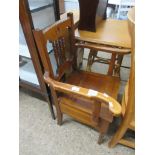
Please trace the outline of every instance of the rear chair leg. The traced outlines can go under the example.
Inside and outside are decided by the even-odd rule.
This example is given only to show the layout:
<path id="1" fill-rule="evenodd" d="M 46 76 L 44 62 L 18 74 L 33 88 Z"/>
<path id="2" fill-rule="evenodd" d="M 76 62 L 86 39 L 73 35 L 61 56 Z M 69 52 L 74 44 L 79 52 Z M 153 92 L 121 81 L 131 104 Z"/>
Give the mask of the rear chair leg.
<path id="1" fill-rule="evenodd" d="M 51 98 L 49 96 L 45 96 L 46 100 L 48 103 L 49 108 L 51 113 L 52 118 L 55 120 L 55 115 L 53 107 L 53 104 Z"/>

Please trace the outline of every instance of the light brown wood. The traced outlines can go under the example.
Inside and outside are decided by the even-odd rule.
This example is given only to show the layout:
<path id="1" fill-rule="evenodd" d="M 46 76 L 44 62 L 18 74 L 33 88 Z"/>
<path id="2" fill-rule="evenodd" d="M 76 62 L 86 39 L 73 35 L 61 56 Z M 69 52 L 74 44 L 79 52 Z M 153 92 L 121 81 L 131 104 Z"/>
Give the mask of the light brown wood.
<path id="1" fill-rule="evenodd" d="M 72 10 L 70 11 L 63 13 L 65 14 L 60 15 L 60 19 L 63 20 L 61 19 L 66 19 L 67 18 L 67 14 L 70 12 L 74 13 L 73 14 L 74 24 L 74 28 L 77 28 L 78 27 L 79 19 L 79 10 Z"/>
<path id="2" fill-rule="evenodd" d="M 88 43 L 90 42 L 86 43 L 78 42 L 74 45 L 82 48 L 87 48 L 92 49 L 98 51 L 104 51 L 108 53 L 115 53 L 121 55 L 125 54 L 129 54 L 131 51 L 131 49 L 125 48 L 120 48 L 108 46 L 104 46 L 101 44 L 97 44 L 97 45 L 92 43 Z"/>
<path id="3" fill-rule="evenodd" d="M 130 49 L 131 49 L 131 40 L 128 28 L 128 22 L 127 20 L 123 20 L 107 19 L 108 20 L 104 20 L 100 21 L 97 25 L 97 28 L 96 32 L 83 31 L 81 30 L 76 29 L 75 32 L 75 37 L 77 40 L 81 40 L 93 43 L 97 43 L 98 44 L 114 46 L 119 47 Z M 77 25 L 79 21 L 79 11 L 71 11 L 73 12 L 74 24 L 75 25 Z M 61 19 L 65 19 L 67 15 L 67 13 L 61 15 Z"/>
<path id="4" fill-rule="evenodd" d="M 43 64 L 45 74 L 44 77 L 45 82 L 47 83 L 51 90 L 51 94 L 56 107 L 57 113 L 57 122 L 60 126 L 62 124 L 63 114 L 66 114 L 81 122 L 91 126 L 98 130 L 100 134 L 98 142 L 101 143 L 103 136 L 108 129 L 109 125 L 112 121 L 114 116 L 119 116 L 121 113 L 121 106 L 117 101 L 117 97 L 119 89 L 120 79 L 116 77 L 83 71 L 79 70 L 76 66 L 77 60 L 77 55 L 76 51 L 77 45 L 75 49 L 75 40 L 73 20 L 73 15 L 69 13 L 67 19 L 60 20 L 53 25 L 43 30 L 35 30 L 33 31 L 35 39 L 39 52 L 41 60 Z M 57 61 L 57 75 L 53 75 L 53 69 L 50 62 L 48 54 L 46 44 L 48 40 L 53 44 L 55 57 Z"/>
<path id="5" fill-rule="evenodd" d="M 134 13 L 134 8 L 133 8 L 129 11 L 128 15 L 129 23 L 129 27 L 132 40 L 131 43 L 132 43 L 131 54 L 131 67 L 129 80 L 126 86 L 124 95 L 122 101 L 122 118 L 123 118 L 121 123 L 118 129 L 115 134 L 111 140 L 109 144 L 109 147 L 113 147 L 118 143 L 120 143 L 127 146 L 134 148 L 135 146 L 134 142 L 128 141 L 129 140 L 124 140 L 123 137 L 126 132 L 128 129 L 135 130 L 135 35 L 134 37 L 135 31 Z"/>
<path id="6" fill-rule="evenodd" d="M 90 52 L 88 57 L 87 68 L 88 71 L 91 71 L 91 67 L 94 62 L 104 63 L 109 64 L 109 69 L 108 73 L 110 76 L 113 72 L 115 76 L 120 76 L 120 69 L 122 61 L 117 61 L 117 64 L 116 62 L 116 58 L 114 61 L 114 55 L 116 54 L 113 54 L 113 57 L 111 57 L 111 63 L 109 63 L 109 60 L 105 60 L 103 57 L 103 61 L 102 59 L 97 57 L 97 51 L 104 51 L 117 54 L 122 56 L 117 56 L 122 59 L 124 54 L 129 54 L 131 51 L 131 40 L 128 29 L 128 24 L 127 20 L 113 20 L 115 19 L 99 20 L 96 24 L 96 32 L 93 32 L 81 30 L 77 29 L 78 22 L 79 18 L 79 14 L 77 11 L 72 13 L 74 13 L 75 23 L 74 21 L 75 27 L 75 35 L 76 41 L 78 41 L 81 47 L 90 49 Z M 61 18 L 65 18 L 65 14 L 61 16 Z"/>
<path id="7" fill-rule="evenodd" d="M 119 143 L 127 146 L 133 148 L 135 148 L 135 143 L 128 140 L 122 139 L 119 141 Z"/>
<path id="8" fill-rule="evenodd" d="M 76 29 L 75 34 L 77 40 L 83 40 L 89 42 L 106 45 L 117 46 L 115 47 L 131 48 L 131 41 L 130 36 L 128 30 L 128 22 L 125 20 L 120 20 L 109 19 L 105 20 L 102 20 L 102 22 L 98 23 L 97 27 L 96 32 L 83 31 Z"/>

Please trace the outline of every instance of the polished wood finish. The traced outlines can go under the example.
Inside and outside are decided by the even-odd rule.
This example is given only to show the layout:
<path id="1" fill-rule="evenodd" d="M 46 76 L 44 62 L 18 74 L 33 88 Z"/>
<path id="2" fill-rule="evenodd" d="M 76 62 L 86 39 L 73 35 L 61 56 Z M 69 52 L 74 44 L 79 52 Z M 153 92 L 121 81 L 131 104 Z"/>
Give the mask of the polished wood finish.
<path id="1" fill-rule="evenodd" d="M 60 14 L 59 1 L 57 0 L 53 0 L 54 9 L 55 15 L 55 19 L 56 21 L 60 19 Z"/>
<path id="2" fill-rule="evenodd" d="M 73 11 L 74 25 L 76 25 L 75 29 L 75 36 L 76 40 L 89 42 L 92 43 L 102 46 L 105 45 L 118 48 L 125 49 L 124 54 L 128 53 L 129 52 L 125 50 L 127 49 L 130 50 L 131 48 L 131 39 L 130 34 L 128 28 L 128 21 L 126 20 L 119 20 L 111 19 L 101 20 L 101 22 L 97 24 L 96 32 L 83 31 L 81 30 L 76 29 L 79 22 L 79 11 Z M 61 15 L 61 19 L 66 19 L 67 15 L 67 13 Z"/>
<path id="3" fill-rule="evenodd" d="M 128 54 L 130 51 L 130 46 L 131 48 L 130 41 L 130 37 L 128 31 L 127 25 L 127 21 L 114 20 L 110 19 L 105 20 L 101 19 L 102 20 L 97 19 L 99 20 L 96 23 L 96 32 L 88 32 L 88 28 L 87 30 L 85 27 L 75 31 L 76 38 L 79 42 L 82 41 L 82 42 L 92 44 L 91 46 L 91 50 L 88 57 L 87 70 L 90 71 L 91 71 L 91 67 L 94 62 L 104 63 L 109 64 L 108 76 L 109 75 L 113 75 L 120 76 L 120 71 L 121 63 L 123 58 L 123 54 Z M 105 47 L 106 45 L 106 51 L 107 49 L 110 53 L 110 50 L 112 50 L 112 51 L 111 61 L 103 59 L 102 58 L 97 56 L 97 51 L 104 51 Z M 81 12 L 82 8 L 80 11 L 80 22 L 85 20 L 81 19 L 81 16 L 87 16 L 83 13 L 85 12 Z M 117 61 L 116 57 L 118 57 L 119 60 Z M 94 45 L 96 49 L 95 51 L 94 49 Z M 120 56 L 119 52 L 120 53 L 122 54 Z M 82 10 L 86 10 L 88 9 L 84 9 Z M 93 8 L 93 5 L 89 5 L 92 6 Z M 82 23 L 87 23 L 85 22 L 84 22 Z M 112 48 L 113 48 L 114 48 L 113 51 Z M 101 47 L 102 45 L 102 49 Z"/>
<path id="4" fill-rule="evenodd" d="M 96 27 L 97 23 L 106 18 L 106 10 L 108 2 L 108 0 L 91 0 L 91 2 L 90 4 L 90 0 L 77 0 L 79 1 L 80 15 L 80 21 L 78 27 L 79 30 L 84 30 L 89 31 L 96 32 Z"/>
<path id="5" fill-rule="evenodd" d="M 101 143 L 103 136 L 108 129 L 109 125 L 112 121 L 114 116 L 119 116 L 121 113 L 121 107 L 117 100 L 117 96 L 119 88 L 120 80 L 118 77 L 114 77 L 100 74 L 83 71 L 78 70 L 76 63 L 77 61 L 77 53 L 76 53 L 78 46 L 75 46 L 74 25 L 73 18 L 73 14 L 69 13 L 67 18 L 57 22 L 53 25 L 43 30 L 35 30 L 33 31 L 35 39 L 44 68 L 45 72 L 44 77 L 45 82 L 46 82 L 51 90 L 51 94 L 53 98 L 57 112 L 57 122 L 60 126 L 62 123 L 64 113 L 83 123 L 93 127 L 100 132 L 98 143 Z M 46 47 L 47 40 L 53 44 L 55 57 L 57 61 L 57 72 L 56 76 L 53 72 L 53 69 L 50 62 L 48 53 Z"/>
<path id="6" fill-rule="evenodd" d="M 132 41 L 131 58 L 131 67 L 129 80 L 126 86 L 124 94 L 122 101 L 122 121 L 118 129 L 109 144 L 109 147 L 114 147 L 117 143 L 121 143 L 122 144 L 130 147 L 135 148 L 135 143 L 127 140 L 124 140 L 123 137 L 127 129 L 135 130 L 135 35 L 135 30 L 134 13 L 134 8 L 133 8 L 129 11 L 128 15 L 129 23 L 129 27 L 131 35 Z"/>
<path id="7" fill-rule="evenodd" d="M 38 79 L 40 86 L 41 87 L 34 87 L 33 89 L 33 85 L 29 85 L 31 84 L 25 82 L 25 84 L 24 85 L 24 81 L 20 80 L 20 86 L 23 87 L 33 90 L 36 92 L 37 92 L 44 96 L 44 97 L 48 103 L 53 120 L 54 118 L 55 120 L 54 110 L 53 112 L 53 107 L 52 103 L 51 98 L 48 94 L 48 89 L 44 81 L 43 76 L 43 69 L 41 65 L 40 59 L 38 53 L 37 47 L 36 47 L 32 31 L 34 28 L 31 15 L 28 4 L 28 1 L 26 0 L 20 0 L 19 3 L 19 17 L 20 21 L 25 37 L 32 60 L 34 66 Z"/>
<path id="8" fill-rule="evenodd" d="M 124 55 L 125 53 L 128 54 L 130 53 L 130 49 L 128 49 L 124 48 L 126 49 L 120 48 L 109 46 L 102 46 L 102 44 L 98 44 L 98 45 L 92 43 L 86 42 L 88 43 L 78 42 L 77 41 L 76 46 L 83 48 L 87 48 L 97 51 L 101 50 L 102 51 L 106 51 L 104 52 L 115 54 Z"/>
<path id="9" fill-rule="evenodd" d="M 113 46 L 130 49 L 131 47 L 131 40 L 128 29 L 128 22 L 125 20 L 105 19 L 107 20 L 102 20 L 101 22 L 97 24 L 96 32 L 83 31 L 81 30 L 76 29 L 75 34 L 77 40 L 82 41 L 86 41 L 91 43 L 95 43 L 97 44 Z"/>
<path id="10" fill-rule="evenodd" d="M 123 58 L 123 55 L 128 54 L 131 52 L 131 39 L 128 30 L 128 22 L 125 20 L 117 20 L 111 19 L 101 20 L 98 18 L 96 25 L 96 32 L 91 32 L 83 30 L 76 29 L 77 26 L 79 22 L 79 15 L 78 11 L 76 11 L 72 13 L 74 13 L 75 25 L 75 35 L 76 41 L 78 41 L 81 45 L 81 47 L 85 48 L 89 48 L 91 49 L 88 57 L 87 67 L 87 71 L 91 71 L 91 67 L 94 62 L 104 63 L 105 64 L 109 64 L 109 69 L 107 74 L 110 75 L 120 76 L 120 69 Z M 111 59 L 110 61 L 107 59 L 100 57 L 97 56 L 97 51 L 105 51 L 111 53 L 112 53 Z M 66 14 L 65 14 L 61 16 L 61 19 L 66 17 Z"/>

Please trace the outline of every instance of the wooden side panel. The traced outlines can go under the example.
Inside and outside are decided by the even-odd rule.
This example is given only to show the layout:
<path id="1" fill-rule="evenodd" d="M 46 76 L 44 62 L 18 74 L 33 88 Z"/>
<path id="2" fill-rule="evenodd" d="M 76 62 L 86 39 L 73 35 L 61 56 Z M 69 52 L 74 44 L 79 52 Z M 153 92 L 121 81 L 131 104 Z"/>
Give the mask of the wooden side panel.
<path id="1" fill-rule="evenodd" d="M 68 106 L 69 105 L 61 104 L 60 103 L 61 110 L 62 112 L 72 117 L 82 123 L 84 123 L 88 125 L 92 126 L 92 120 L 91 115 L 84 112 Z"/>

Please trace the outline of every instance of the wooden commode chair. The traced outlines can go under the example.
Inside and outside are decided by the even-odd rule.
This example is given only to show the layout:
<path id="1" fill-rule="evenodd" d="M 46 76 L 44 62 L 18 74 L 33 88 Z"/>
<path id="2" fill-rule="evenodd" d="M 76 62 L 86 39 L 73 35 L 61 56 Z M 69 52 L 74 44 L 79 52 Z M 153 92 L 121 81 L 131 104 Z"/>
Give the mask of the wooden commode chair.
<path id="1" fill-rule="evenodd" d="M 113 120 L 113 116 L 119 116 L 121 113 L 121 107 L 117 100 L 117 96 L 119 88 L 120 80 L 118 77 L 113 77 L 111 76 L 94 73 L 79 70 L 76 64 L 77 60 L 77 53 L 76 53 L 78 46 L 75 42 L 73 19 L 73 14 L 69 13 L 66 18 L 59 21 L 43 30 L 35 30 L 33 31 L 35 39 L 39 52 L 41 60 L 43 64 L 44 72 L 45 72 L 44 77 L 45 81 L 50 88 L 54 103 L 56 108 L 57 114 L 57 122 L 60 126 L 62 123 L 64 113 L 72 117 L 76 120 L 85 124 L 93 127 L 98 130 L 100 134 L 99 136 L 98 143 L 100 144 L 104 135 L 108 129 L 109 125 Z M 54 69 L 51 63 L 47 49 L 46 45 L 48 41 L 52 43 L 56 62 L 56 71 L 54 74 Z"/>

